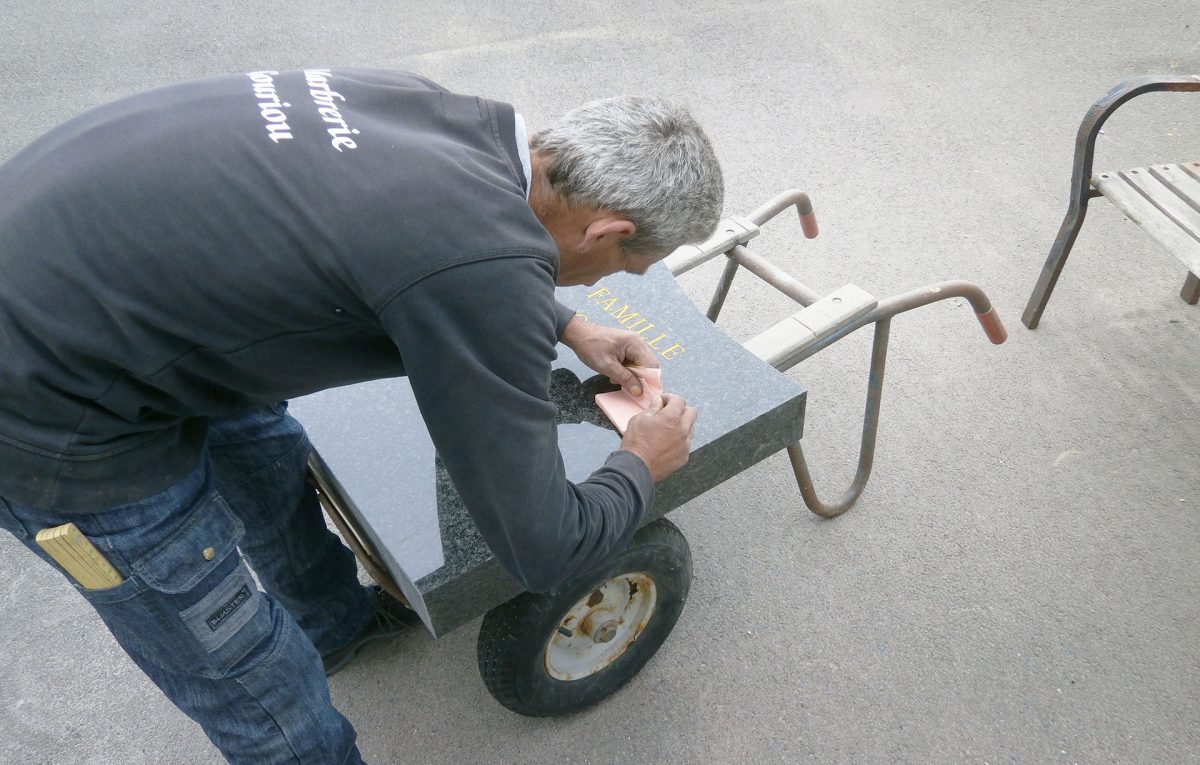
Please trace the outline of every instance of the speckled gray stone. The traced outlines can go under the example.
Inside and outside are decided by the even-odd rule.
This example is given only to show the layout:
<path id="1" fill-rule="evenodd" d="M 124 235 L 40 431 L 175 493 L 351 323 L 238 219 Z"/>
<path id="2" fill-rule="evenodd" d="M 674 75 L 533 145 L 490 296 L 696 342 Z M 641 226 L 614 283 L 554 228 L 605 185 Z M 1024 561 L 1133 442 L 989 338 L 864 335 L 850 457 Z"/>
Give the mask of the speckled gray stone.
<path id="1" fill-rule="evenodd" d="M 519 593 L 520 588 L 492 557 L 439 462 L 405 379 L 377 381 L 325 391 L 293 401 L 291 411 L 304 423 L 323 463 L 334 478 L 395 579 L 409 596 L 433 635 L 441 635 Z M 660 264 L 643 277 L 616 274 L 591 287 L 560 288 L 559 299 L 592 322 L 625 327 L 640 334 L 659 355 L 666 391 L 680 394 L 700 411 L 688 464 L 657 487 L 651 518 L 662 516 L 801 437 L 805 398 L 804 389 L 756 358 L 705 319 Z M 595 405 L 594 394 L 615 388 L 585 366 L 562 345 L 551 376 L 551 396 L 558 408 L 559 440 L 569 480 L 582 481 L 620 444 L 620 436 Z"/>

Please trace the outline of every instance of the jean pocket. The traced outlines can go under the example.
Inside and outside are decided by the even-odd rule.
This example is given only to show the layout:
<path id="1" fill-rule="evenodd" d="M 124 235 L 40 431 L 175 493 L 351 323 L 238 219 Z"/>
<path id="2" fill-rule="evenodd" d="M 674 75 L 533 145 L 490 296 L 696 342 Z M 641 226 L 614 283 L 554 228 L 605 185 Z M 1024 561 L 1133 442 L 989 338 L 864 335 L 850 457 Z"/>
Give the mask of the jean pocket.
<path id="1" fill-rule="evenodd" d="M 129 577 L 116 586 L 98 589 L 89 589 L 81 585 L 68 575 L 69 580 L 78 592 L 95 607 L 99 609 L 103 606 L 118 604 L 136 597 L 146 590 L 145 585 L 135 577 Z"/>
<path id="2" fill-rule="evenodd" d="M 72 586 L 89 601 L 96 605 L 119 602 L 135 596 L 143 589 L 143 585 L 131 578 L 126 578 L 116 586 L 92 589 L 83 586 L 66 570 L 62 563 L 52 557 L 39 545 L 33 542 L 38 529 L 46 526 L 47 521 L 38 511 L 13 505 L 0 497 L 0 527 L 10 531 L 37 556 L 61 573 Z"/>
<path id="3" fill-rule="evenodd" d="M 236 554 L 236 547 L 244 534 L 244 525 L 219 494 L 213 492 L 202 501 L 180 527 L 170 537 L 133 563 L 132 568 L 147 585 L 161 592 L 175 594 L 189 591 L 207 575 L 218 568 L 230 554 Z"/>
<path id="4" fill-rule="evenodd" d="M 262 596 L 243 561 L 239 563 L 234 570 L 196 604 L 180 612 L 180 617 L 207 653 L 214 653 L 241 631 L 260 611 Z"/>
<path id="5" fill-rule="evenodd" d="M 272 623 L 267 603 L 236 548 L 246 532 L 244 525 L 219 493 L 212 492 L 201 500 L 183 523 L 165 540 L 132 564 L 136 579 L 145 583 L 148 607 L 160 613 L 162 618 L 184 626 L 199 651 L 192 655 L 199 661 L 196 671 L 207 677 L 221 677 L 271 635 Z"/>

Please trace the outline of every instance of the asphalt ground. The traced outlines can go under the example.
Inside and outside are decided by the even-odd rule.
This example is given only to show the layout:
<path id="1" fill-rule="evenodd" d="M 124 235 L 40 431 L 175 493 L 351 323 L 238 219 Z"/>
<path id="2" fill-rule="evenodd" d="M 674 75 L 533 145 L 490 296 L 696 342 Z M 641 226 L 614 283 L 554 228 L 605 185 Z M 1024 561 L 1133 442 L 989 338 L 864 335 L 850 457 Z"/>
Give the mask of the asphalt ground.
<path id="1" fill-rule="evenodd" d="M 784 188 L 803 188 L 813 196 L 823 233 L 810 243 L 787 218 L 768 225 L 753 247 L 823 293 L 851 281 L 881 298 L 950 277 L 974 280 L 988 291 L 1013 334 L 1005 346 L 988 345 L 966 305 L 938 304 L 894 320 L 875 473 L 859 505 L 835 521 L 820 520 L 804 509 L 784 454 L 773 457 L 671 514 L 691 542 L 695 573 L 689 602 L 671 639 L 626 689 L 590 711 L 563 719 L 526 719 L 495 704 L 477 676 L 474 623 L 436 642 L 418 631 L 370 650 L 331 682 L 334 700 L 354 723 L 368 761 L 398 763 L 1182 763 L 1200 761 L 1197 422 L 1200 411 L 1200 311 L 1178 300 L 1184 268 L 1106 203 L 1096 201 L 1039 330 L 1026 331 L 1018 319 L 1066 208 L 1074 135 L 1086 108 L 1115 82 L 1146 73 L 1200 74 L 1200 20 L 1194 0 L 1135 2 L 641 2 L 444 3 L 3 2 L 0 53 L 3 111 L 0 158 L 87 107 L 152 86 L 204 75 L 267 68 L 356 65 L 416 70 L 451 88 L 514 102 L 534 130 L 584 99 L 625 92 L 660 94 L 688 103 L 712 138 L 724 166 L 729 214 L 745 214 Z M 168 703 L 122 654 L 81 598 L 7 534 L 0 549 L 0 763 L 207 763 L 221 760 L 199 729 Z M 853 475 L 870 339 L 861 331 L 790 372 L 809 388 L 805 443 L 821 493 L 836 496 Z M 1156 94 L 1134 100 L 1111 119 L 1098 145 L 1098 168 L 1200 159 L 1200 95 Z M 739 277 L 721 325 L 741 341 L 796 309 L 765 287 Z M 704 305 L 720 267 L 715 263 L 680 277 L 688 293 Z"/>

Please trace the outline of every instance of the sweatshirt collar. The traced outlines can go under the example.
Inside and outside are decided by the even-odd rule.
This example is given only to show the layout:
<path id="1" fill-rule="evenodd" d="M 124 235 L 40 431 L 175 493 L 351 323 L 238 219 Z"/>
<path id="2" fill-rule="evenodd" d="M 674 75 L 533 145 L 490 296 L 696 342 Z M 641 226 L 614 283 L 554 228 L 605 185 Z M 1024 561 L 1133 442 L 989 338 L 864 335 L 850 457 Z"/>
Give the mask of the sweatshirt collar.
<path id="1" fill-rule="evenodd" d="M 528 201 L 531 181 L 531 162 L 525 121 L 519 112 L 514 111 L 514 120 L 516 144 L 524 175 L 524 186 L 525 196 Z"/>

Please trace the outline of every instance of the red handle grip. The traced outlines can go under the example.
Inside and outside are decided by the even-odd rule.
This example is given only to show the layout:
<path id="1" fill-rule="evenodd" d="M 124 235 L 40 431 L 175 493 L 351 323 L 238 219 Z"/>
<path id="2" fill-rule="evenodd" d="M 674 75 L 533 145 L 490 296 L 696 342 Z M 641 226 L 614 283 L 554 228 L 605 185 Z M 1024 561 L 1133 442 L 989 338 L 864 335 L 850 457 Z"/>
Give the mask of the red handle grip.
<path id="1" fill-rule="evenodd" d="M 819 232 L 816 218 L 813 212 L 799 215 L 803 233 L 806 238 L 812 239 L 817 237 Z"/>
<path id="2" fill-rule="evenodd" d="M 994 344 L 1002 344 L 1006 341 L 1008 334 L 1000 318 L 993 307 L 985 313 L 975 314 L 978 320 L 985 332 L 989 340 Z"/>

